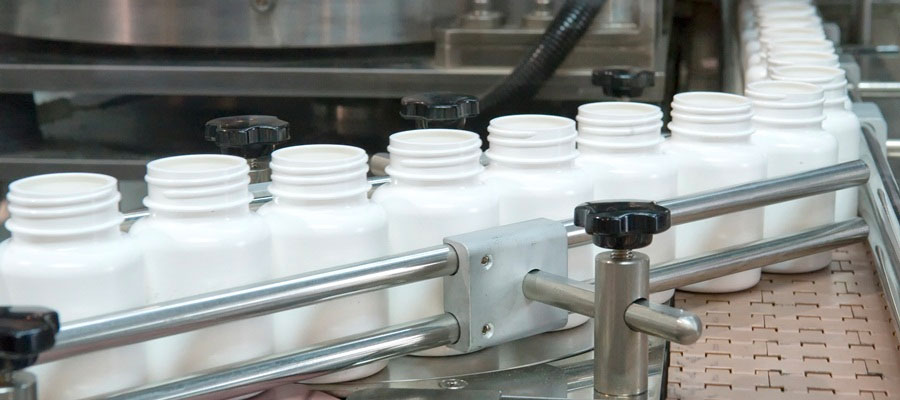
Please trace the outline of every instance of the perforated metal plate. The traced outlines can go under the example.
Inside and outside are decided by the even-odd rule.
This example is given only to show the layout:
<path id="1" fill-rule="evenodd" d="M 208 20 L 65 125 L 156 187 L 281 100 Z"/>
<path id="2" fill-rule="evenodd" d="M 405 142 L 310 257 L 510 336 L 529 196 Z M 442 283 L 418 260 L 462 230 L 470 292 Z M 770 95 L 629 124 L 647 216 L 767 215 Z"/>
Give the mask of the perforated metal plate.
<path id="1" fill-rule="evenodd" d="M 698 343 L 688 346 L 672 344 L 668 386 L 669 399 L 890 399 L 900 398 L 900 349 L 870 252 L 863 244 L 834 251 L 834 260 L 829 268 L 813 273 L 793 275 L 763 274 L 761 283 L 752 289 L 738 293 L 711 295 L 677 292 L 674 305 L 699 313 L 704 322 L 704 335 Z"/>

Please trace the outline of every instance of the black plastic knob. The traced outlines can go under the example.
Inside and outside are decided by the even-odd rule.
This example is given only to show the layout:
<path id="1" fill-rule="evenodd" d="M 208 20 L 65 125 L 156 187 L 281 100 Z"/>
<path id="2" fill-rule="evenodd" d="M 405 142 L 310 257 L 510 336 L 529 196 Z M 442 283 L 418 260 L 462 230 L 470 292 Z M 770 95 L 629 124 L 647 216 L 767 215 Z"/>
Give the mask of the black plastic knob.
<path id="1" fill-rule="evenodd" d="M 32 307 L 6 306 L 0 308 L 0 359 L 6 359 L 15 370 L 23 369 L 35 363 L 39 354 L 53 347 L 55 343 L 55 336 L 60 326 L 58 315 L 55 311 L 40 307 Z M 0 367 L 5 363 L 0 362 Z"/>
<path id="2" fill-rule="evenodd" d="M 619 250 L 629 250 L 645 247 L 651 244 L 653 235 L 666 231 L 671 225 L 670 211 L 666 208 L 652 202 L 634 201 L 616 201 L 614 202 L 596 202 L 584 203 L 576 207 L 574 215 L 574 222 L 576 226 L 584 227 L 586 232 L 592 235 L 594 244 L 603 248 Z"/>
<path id="3" fill-rule="evenodd" d="M 416 121 L 417 128 L 442 127 L 447 128 L 451 127 L 460 128 L 464 126 L 466 119 L 477 116 L 480 111 L 478 99 L 474 96 L 447 92 L 431 92 L 407 96 L 401 98 L 401 109 L 400 114 L 404 119 Z"/>
<path id="4" fill-rule="evenodd" d="M 259 115 L 244 115 L 218 118 L 208 121 L 205 126 L 205 140 L 214 142 L 220 149 L 222 153 L 239 156 L 246 158 L 257 158 L 268 156 L 274 149 L 276 145 L 290 139 L 289 123 L 273 116 Z"/>
<path id="5" fill-rule="evenodd" d="M 603 87 L 604 95 L 616 97 L 637 97 L 641 95 L 644 89 L 654 86 L 655 82 L 655 74 L 651 71 L 641 71 L 624 68 L 596 69 L 592 74 L 592 84 Z"/>

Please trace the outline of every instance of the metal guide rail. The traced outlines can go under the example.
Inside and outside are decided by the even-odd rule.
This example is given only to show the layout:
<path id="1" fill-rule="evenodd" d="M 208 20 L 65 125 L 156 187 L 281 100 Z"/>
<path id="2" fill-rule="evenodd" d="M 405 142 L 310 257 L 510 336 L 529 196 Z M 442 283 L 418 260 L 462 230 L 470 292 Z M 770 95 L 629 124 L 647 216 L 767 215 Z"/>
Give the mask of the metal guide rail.
<path id="1" fill-rule="evenodd" d="M 27 333 L 6 329 L 27 340 L 0 342 L 17 344 L 0 352 L 8 360 L 0 384 L 27 392 L 35 384 L 21 368 L 108 348 L 141 342 L 240 319 L 249 318 L 375 290 L 440 277 L 444 279 L 446 313 L 360 335 L 335 339 L 312 347 L 213 370 L 171 381 L 98 397 L 106 399 L 215 399 L 244 395 L 337 371 L 444 345 L 473 354 L 428 361 L 405 361 L 409 363 L 442 363 L 444 370 L 420 368 L 433 379 L 407 379 L 422 382 L 422 386 L 392 384 L 380 374 L 361 382 L 319 388 L 355 398 L 441 397 L 445 389 L 460 389 L 453 395 L 489 398 L 516 395 L 557 398 L 572 390 L 594 386 L 593 396 L 627 394 L 637 398 L 658 397 L 667 340 L 689 344 L 701 337 L 703 315 L 640 301 L 648 291 L 659 291 L 869 240 L 876 254 L 893 320 L 897 322 L 896 294 L 897 214 L 886 194 L 897 188 L 884 168 L 883 153 L 876 149 L 863 161 L 854 161 L 812 171 L 664 201 L 652 204 L 656 229 L 864 184 L 862 217 L 778 238 L 768 239 L 654 267 L 651 273 L 647 259 L 616 240 L 628 235 L 649 236 L 654 230 L 612 232 L 591 226 L 586 230 L 578 226 L 593 218 L 635 218 L 632 209 L 616 209 L 612 214 L 601 208 L 585 211 L 583 220 L 559 222 L 539 219 L 446 238 L 444 245 L 247 286 L 58 325 L 53 312 L 5 312 L 0 319 L 7 326 L 21 323 L 24 313 L 32 325 Z M 593 238 L 617 250 L 597 258 L 598 286 L 566 279 L 566 248 L 588 244 Z M 500 384 L 496 374 L 522 373 L 523 380 L 534 380 L 529 371 L 543 371 L 545 379 L 555 375 L 546 368 L 562 369 L 565 384 L 549 391 L 543 386 L 527 385 L 524 391 Z M 569 311 L 602 318 L 568 332 L 546 332 L 564 326 Z M 630 262 L 642 273 L 628 277 L 634 290 L 609 290 L 623 285 L 622 276 L 607 273 Z M 475 374 L 493 380 L 493 386 L 471 386 L 455 377 Z M 596 351 L 609 354 L 594 360 L 569 358 L 590 351 L 593 340 L 600 344 Z M 627 364 L 615 362 L 623 346 L 634 346 Z M 359 388 L 369 388 L 375 391 L 352 393 Z M 391 378 L 401 377 L 391 365 Z M 492 265 L 485 269 L 485 255 Z"/>

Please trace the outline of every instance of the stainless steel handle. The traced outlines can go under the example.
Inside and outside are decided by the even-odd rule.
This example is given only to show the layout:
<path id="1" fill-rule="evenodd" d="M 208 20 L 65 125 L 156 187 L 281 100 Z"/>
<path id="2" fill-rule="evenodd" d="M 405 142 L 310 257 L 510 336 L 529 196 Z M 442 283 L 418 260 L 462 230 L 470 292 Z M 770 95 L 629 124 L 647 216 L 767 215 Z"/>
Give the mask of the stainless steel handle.
<path id="1" fill-rule="evenodd" d="M 680 309 L 652 303 L 645 299 L 641 299 L 631 304 L 625 311 L 625 323 L 633 330 L 681 344 L 693 344 L 699 339 L 702 333 L 702 322 L 696 314 Z"/>

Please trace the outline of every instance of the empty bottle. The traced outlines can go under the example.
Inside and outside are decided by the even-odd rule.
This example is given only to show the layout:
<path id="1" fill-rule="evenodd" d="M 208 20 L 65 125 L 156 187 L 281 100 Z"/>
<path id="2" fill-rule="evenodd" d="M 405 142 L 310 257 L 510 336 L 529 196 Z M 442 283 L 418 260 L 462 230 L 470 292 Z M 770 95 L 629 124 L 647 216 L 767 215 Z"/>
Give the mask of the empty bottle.
<path id="1" fill-rule="evenodd" d="M 571 218 L 572 212 L 577 205 L 592 199 L 593 185 L 589 175 L 573 163 L 577 157 L 575 121 L 562 117 L 546 115 L 511 115 L 491 120 L 488 128 L 490 148 L 485 152 L 491 163 L 482 175 L 482 180 L 494 189 L 499 199 L 499 224 L 509 224 L 537 218 L 560 220 Z M 582 246 L 568 250 L 568 273 L 570 278 L 580 280 L 593 279 L 593 246 Z M 572 313 L 565 328 L 574 327 L 587 321 L 588 317 Z"/>
<path id="2" fill-rule="evenodd" d="M 153 160 L 147 166 L 148 196 L 143 200 L 151 215 L 136 222 L 130 231 L 144 249 L 151 303 L 157 303 L 260 282 L 271 278 L 271 244 L 269 230 L 262 218 L 250 212 L 249 167 L 243 158 L 226 155 L 186 155 Z M 271 317 L 257 317 L 154 340 L 147 343 L 150 376 L 153 381 L 178 377 L 205 369 L 268 355 L 272 352 Z"/>
<path id="3" fill-rule="evenodd" d="M 272 231 L 274 275 L 278 278 L 300 274 L 388 255 L 387 217 L 381 207 L 369 201 L 367 193 L 371 186 L 366 179 L 368 169 L 366 153 L 360 148 L 338 145 L 308 145 L 283 148 L 271 154 L 272 183 L 269 188 L 274 199 L 258 210 Z M 388 326 L 386 291 L 376 291 L 273 314 L 276 352 L 295 351 L 315 344 Z M 359 379 L 373 374 L 384 368 L 387 362 L 382 361 L 313 379 L 309 382 L 326 383 Z"/>
<path id="4" fill-rule="evenodd" d="M 139 247 L 118 229 L 123 217 L 118 209 L 119 195 L 116 179 L 106 175 L 83 173 L 60 173 L 35 176 L 15 181 L 9 187 L 8 195 L 10 218 L 5 225 L 13 236 L 0 245 L 0 304 L 39 305 L 57 310 L 62 324 L 77 320 L 147 305 L 147 296 Z M 132 345 L 92 353 L 28 368 L 37 376 L 40 400 L 73 400 L 145 384 L 146 377 L 143 345 Z"/>
<path id="5" fill-rule="evenodd" d="M 837 140 L 822 129 L 824 96 L 821 88 L 813 84 L 788 81 L 762 81 L 748 85 L 746 93 L 753 103 L 754 113 L 753 120 L 756 131 L 751 141 L 767 150 L 768 178 L 803 172 L 836 164 L 838 156 Z M 789 234 L 834 222 L 834 192 L 824 194 L 806 197 L 765 207 L 764 237 L 770 238 Z M 765 272 L 798 273 L 814 271 L 828 266 L 831 261 L 831 252 L 824 252 L 771 265 L 763 268 Z"/>
<path id="6" fill-rule="evenodd" d="M 383 207 L 388 217 L 388 235 L 391 252 L 396 253 L 443 244 L 444 237 L 483 229 L 498 225 L 499 217 L 498 197 L 488 186 L 481 182 L 479 175 L 484 170 L 479 161 L 481 154 L 481 141 L 477 134 L 468 131 L 447 129 L 423 129 L 396 133 L 390 136 L 389 152 L 390 162 L 386 170 L 392 181 L 380 187 L 374 193 L 371 199 Z M 388 289 L 390 324 L 403 323 L 444 313 L 442 279 L 433 279 Z M 457 352 L 446 347 L 424 351 L 421 355 L 451 355 Z"/>
<path id="7" fill-rule="evenodd" d="M 632 199 L 658 201 L 676 197 L 678 188 L 675 161 L 672 156 L 662 153 L 662 113 L 659 107 L 648 104 L 629 102 L 599 102 L 581 105 L 578 110 L 578 147 L 580 154 L 576 162 L 592 176 L 594 188 L 593 201 Z M 663 233 L 654 235 L 652 244 L 641 251 L 649 256 L 652 265 L 659 265 L 675 258 L 675 230 L 671 229 Z M 674 290 L 651 294 L 651 300 L 661 303 L 670 300 Z"/>
<path id="8" fill-rule="evenodd" d="M 678 196 L 687 195 L 765 179 L 767 168 L 764 151 L 751 143 L 750 138 L 753 133 L 751 103 L 746 97 L 731 94 L 710 92 L 688 92 L 675 95 L 672 105 L 672 120 L 668 126 L 672 133 L 671 139 L 664 144 L 664 151 L 675 158 L 678 170 Z M 761 239 L 763 234 L 763 209 L 751 209 L 676 226 L 676 258 L 683 258 Z M 755 286 L 760 278 L 760 269 L 747 271 L 686 286 L 682 289 L 689 291 L 719 293 L 743 290 Z"/>

